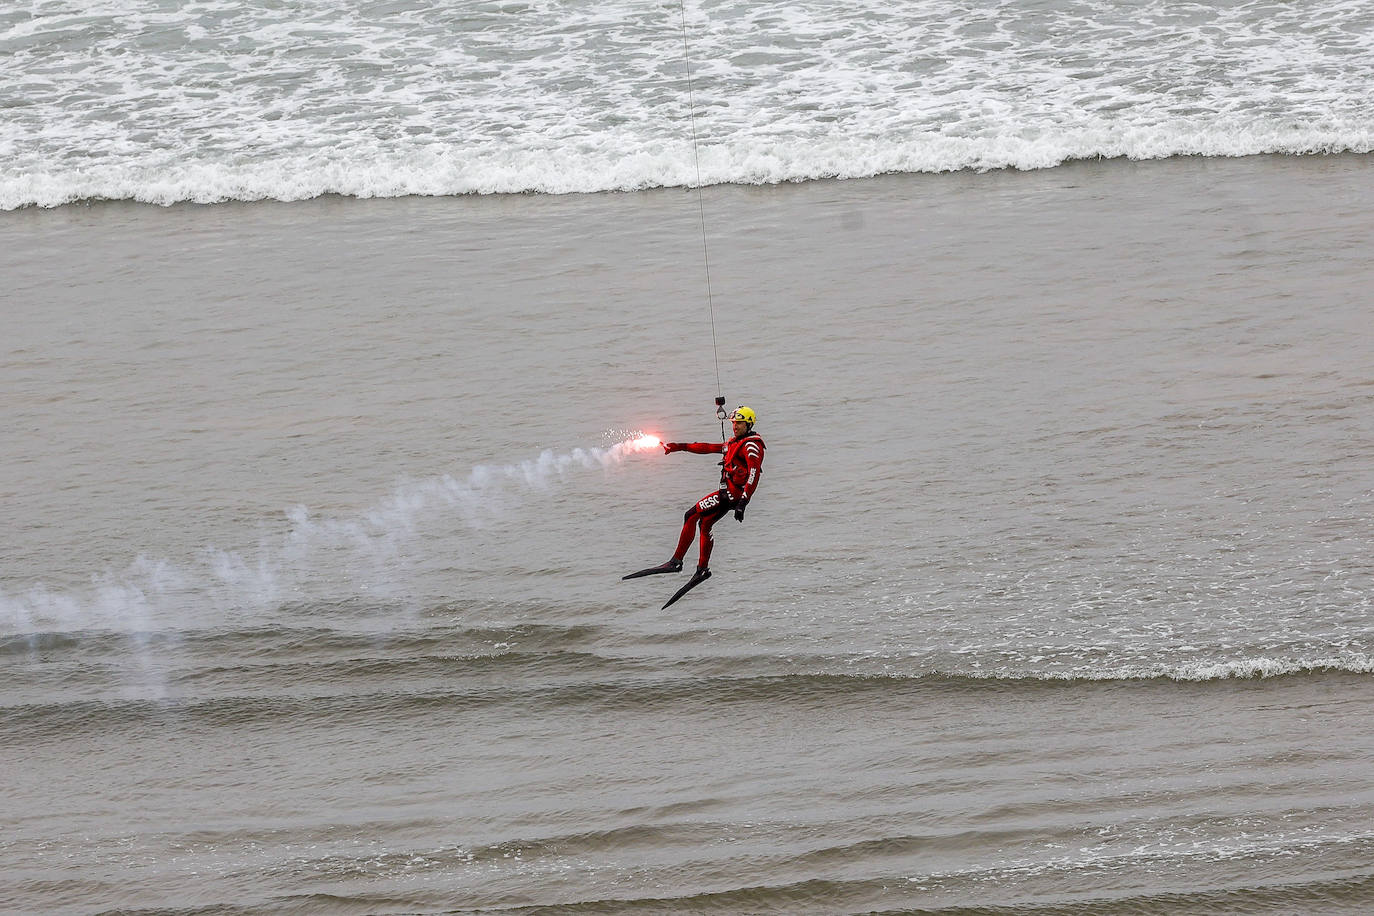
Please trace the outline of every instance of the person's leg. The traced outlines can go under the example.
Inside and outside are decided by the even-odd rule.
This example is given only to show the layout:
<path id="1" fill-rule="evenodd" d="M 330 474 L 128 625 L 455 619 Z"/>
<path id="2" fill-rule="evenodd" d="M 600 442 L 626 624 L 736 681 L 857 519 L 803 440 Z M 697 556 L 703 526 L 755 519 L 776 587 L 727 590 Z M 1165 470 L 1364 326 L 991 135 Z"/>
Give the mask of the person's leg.
<path id="1" fill-rule="evenodd" d="M 712 531 L 714 524 L 727 513 L 732 503 L 723 493 L 717 493 L 715 505 L 702 514 L 699 520 L 700 537 L 698 570 L 706 570 L 709 566 L 709 562 L 714 542 Z"/>
<path id="2" fill-rule="evenodd" d="M 724 515 L 724 507 L 709 516 L 703 516 L 700 522 L 700 537 L 698 570 L 707 569 L 714 542 L 711 530 L 715 522 Z"/>
<path id="3" fill-rule="evenodd" d="M 699 526 L 705 523 L 706 527 L 702 527 L 703 549 L 708 559 L 710 551 L 705 545 L 709 535 L 709 526 L 717 518 L 724 514 L 726 503 L 721 493 L 718 491 L 705 496 L 686 511 L 677 547 L 672 560 L 681 563 Z"/>

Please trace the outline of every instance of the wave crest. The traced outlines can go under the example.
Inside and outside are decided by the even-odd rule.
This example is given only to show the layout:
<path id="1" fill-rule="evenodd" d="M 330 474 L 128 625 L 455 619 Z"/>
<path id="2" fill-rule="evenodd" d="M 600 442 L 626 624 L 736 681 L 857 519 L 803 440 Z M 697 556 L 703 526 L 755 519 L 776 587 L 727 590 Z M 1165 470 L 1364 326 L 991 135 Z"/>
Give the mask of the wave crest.
<path id="1" fill-rule="evenodd" d="M 35 206 L 49 208 L 80 202 L 124 200 L 157 205 L 273 200 L 288 202 L 333 195 L 363 199 L 537 193 L 557 195 L 695 186 L 697 170 L 683 154 L 661 149 L 628 150 L 612 147 L 578 154 L 544 150 L 474 152 L 443 148 L 342 152 L 327 155 L 290 155 L 268 162 L 101 163 L 71 170 L 58 167 L 0 176 L 0 211 Z M 1182 156 L 1237 157 L 1265 154 L 1299 155 L 1374 152 L 1374 132 L 1363 126 L 1309 130 L 1253 125 L 1127 129 L 1112 126 L 1047 137 L 1009 135 L 986 138 L 931 137 L 778 141 L 754 145 L 744 141 L 702 151 L 701 184 L 767 185 L 829 179 L 863 179 L 882 175 L 1052 168 L 1071 161 L 1098 159 L 1156 160 Z"/>

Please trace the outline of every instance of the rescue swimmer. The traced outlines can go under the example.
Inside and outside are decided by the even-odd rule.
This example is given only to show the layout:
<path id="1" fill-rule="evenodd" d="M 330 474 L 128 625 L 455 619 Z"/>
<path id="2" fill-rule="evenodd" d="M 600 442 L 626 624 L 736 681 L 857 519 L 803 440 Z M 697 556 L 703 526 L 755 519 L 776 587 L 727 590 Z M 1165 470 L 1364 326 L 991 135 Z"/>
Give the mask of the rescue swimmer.
<path id="1" fill-rule="evenodd" d="M 663 443 L 665 454 L 682 451 L 698 454 L 723 454 L 719 488 L 698 501 L 686 511 L 677 546 L 671 558 L 663 564 L 638 571 L 622 577 L 628 579 L 652 575 L 681 572 L 683 560 L 695 536 L 699 535 L 698 563 L 692 578 L 662 607 L 667 608 L 693 587 L 711 577 L 709 562 L 714 542 L 712 528 L 717 521 L 732 511 L 737 521 L 742 522 L 747 507 L 760 481 L 765 448 L 764 440 L 753 430 L 758 417 L 750 407 L 740 406 L 729 416 L 734 436 L 726 443 Z"/>

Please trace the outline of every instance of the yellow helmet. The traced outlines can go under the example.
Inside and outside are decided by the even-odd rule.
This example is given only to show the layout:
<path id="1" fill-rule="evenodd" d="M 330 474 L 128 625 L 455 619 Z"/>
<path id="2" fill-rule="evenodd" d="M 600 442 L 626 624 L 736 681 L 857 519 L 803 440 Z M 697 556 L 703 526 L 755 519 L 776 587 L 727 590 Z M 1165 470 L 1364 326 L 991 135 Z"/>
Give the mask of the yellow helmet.
<path id="1" fill-rule="evenodd" d="M 740 421 L 747 423 L 750 427 L 755 425 L 757 421 L 757 417 L 755 413 L 751 408 L 744 406 L 738 406 L 729 419 L 733 422 Z"/>

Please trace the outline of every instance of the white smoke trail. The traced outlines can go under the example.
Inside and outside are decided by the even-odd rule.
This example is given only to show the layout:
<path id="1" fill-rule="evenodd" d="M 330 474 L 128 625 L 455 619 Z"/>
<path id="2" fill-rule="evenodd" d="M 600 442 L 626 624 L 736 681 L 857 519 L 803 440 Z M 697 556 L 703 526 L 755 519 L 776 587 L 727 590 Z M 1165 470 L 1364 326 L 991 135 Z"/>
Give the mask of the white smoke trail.
<path id="1" fill-rule="evenodd" d="M 625 461 L 628 456 L 657 448 L 661 440 L 651 435 L 640 435 L 605 448 L 578 448 L 562 455 L 547 449 L 536 458 L 502 466 L 480 465 L 473 468 L 466 478 L 460 480 L 448 475 L 429 480 L 402 484 L 387 501 L 367 514 L 364 521 L 376 531 L 413 531 L 417 515 L 432 509 L 435 503 L 458 508 L 471 521 L 476 521 L 482 509 L 491 505 L 511 490 L 520 488 L 544 490 L 565 479 L 570 471 L 608 469 Z"/>
<path id="2" fill-rule="evenodd" d="M 185 624 L 187 611 L 208 609 L 218 617 L 272 611 L 288 600 L 314 597 L 321 586 L 356 590 L 355 596 L 394 598 L 404 587 L 407 546 L 423 522 L 454 512 L 470 527 L 480 527 L 528 491 L 548 491 L 574 471 L 613 469 L 634 455 L 655 450 L 660 444 L 656 437 L 637 433 L 608 447 L 576 448 L 564 454 L 547 449 L 535 458 L 504 465 L 478 465 L 462 478 L 447 474 L 398 484 L 390 496 L 352 518 L 316 517 L 303 505 L 285 511 L 289 529 L 277 540 L 265 539 L 252 549 L 228 550 L 206 545 L 199 563 L 184 569 L 169 561 L 137 556 L 123 572 L 94 575 L 89 590 L 55 591 L 39 584 L 14 595 L 0 591 L 0 636 L 83 630 L 110 630 L 140 634 L 169 624 Z"/>

